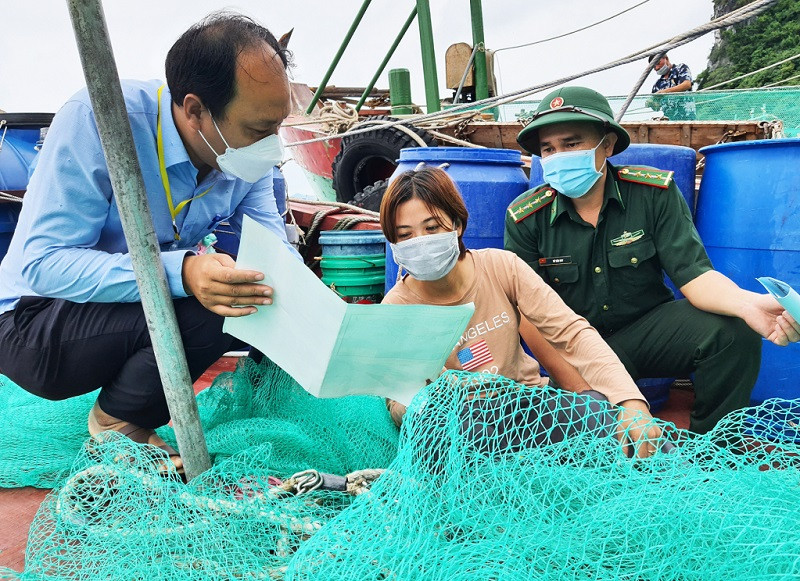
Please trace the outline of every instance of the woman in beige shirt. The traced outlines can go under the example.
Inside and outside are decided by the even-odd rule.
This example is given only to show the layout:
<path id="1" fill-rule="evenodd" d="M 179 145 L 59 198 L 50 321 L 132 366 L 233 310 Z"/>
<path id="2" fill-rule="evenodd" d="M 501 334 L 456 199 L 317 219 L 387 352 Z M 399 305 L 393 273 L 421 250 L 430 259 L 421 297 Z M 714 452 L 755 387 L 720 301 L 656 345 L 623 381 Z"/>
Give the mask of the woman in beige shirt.
<path id="1" fill-rule="evenodd" d="M 522 337 L 559 386 L 574 391 L 595 390 L 620 408 L 619 428 L 626 431 L 629 440 L 638 442 L 637 455 L 646 456 L 653 454 L 660 431 L 652 422 L 646 401 L 618 358 L 586 320 L 574 313 L 550 287 L 526 264 L 514 254 L 500 249 L 467 250 L 461 238 L 467 225 L 468 213 L 456 186 L 444 170 L 432 166 L 400 174 L 390 185 L 382 201 L 380 212 L 382 230 L 391 244 L 395 260 L 406 273 L 384 299 L 383 303 L 446 305 L 475 304 L 475 311 L 463 335 L 446 362 L 446 368 L 501 375 L 532 387 L 545 386 L 549 381 L 541 376 L 539 362 L 525 353 L 520 343 Z M 399 426 L 405 408 L 396 402 L 389 403 L 393 418 Z"/>

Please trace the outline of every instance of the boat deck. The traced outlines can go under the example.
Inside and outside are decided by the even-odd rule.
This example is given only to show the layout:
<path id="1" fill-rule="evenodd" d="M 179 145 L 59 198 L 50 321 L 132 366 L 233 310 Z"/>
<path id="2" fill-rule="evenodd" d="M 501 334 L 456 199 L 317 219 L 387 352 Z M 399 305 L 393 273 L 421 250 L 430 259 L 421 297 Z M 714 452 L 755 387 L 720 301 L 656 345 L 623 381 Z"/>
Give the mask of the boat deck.
<path id="1" fill-rule="evenodd" d="M 51 490 L 27 487 L 15 489 L 0 489 L 0 569 L 7 567 L 19 572 L 24 569 L 25 551 L 30 526 L 42 500 Z M 690 410 L 694 400 L 694 393 L 689 389 L 672 387 L 667 404 L 655 415 L 664 420 L 672 422 L 679 428 L 688 428 Z M 194 385 L 196 393 L 210 386 L 216 376 L 223 372 L 234 370 L 238 357 L 224 357 L 215 363 Z"/>

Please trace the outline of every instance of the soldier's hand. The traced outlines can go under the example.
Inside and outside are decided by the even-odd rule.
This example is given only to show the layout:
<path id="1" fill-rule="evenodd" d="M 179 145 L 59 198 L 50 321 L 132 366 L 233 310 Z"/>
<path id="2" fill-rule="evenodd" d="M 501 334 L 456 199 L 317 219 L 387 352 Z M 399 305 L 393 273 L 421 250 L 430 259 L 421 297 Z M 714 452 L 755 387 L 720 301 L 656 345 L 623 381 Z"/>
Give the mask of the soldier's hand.
<path id="1" fill-rule="evenodd" d="M 777 345 L 784 346 L 791 342 L 797 342 L 800 338 L 800 324 L 791 317 L 771 294 L 764 294 L 756 296 L 750 305 L 742 312 L 742 318 L 749 326 L 763 337 Z"/>
<path id="2" fill-rule="evenodd" d="M 272 303 L 272 288 L 258 282 L 264 280 L 264 275 L 258 271 L 236 269 L 234 259 L 224 254 L 214 253 L 201 255 L 187 255 L 183 263 L 182 277 L 185 290 L 196 297 L 204 307 L 217 314 L 228 317 L 238 317 L 256 313 L 255 305 L 268 305 Z"/>

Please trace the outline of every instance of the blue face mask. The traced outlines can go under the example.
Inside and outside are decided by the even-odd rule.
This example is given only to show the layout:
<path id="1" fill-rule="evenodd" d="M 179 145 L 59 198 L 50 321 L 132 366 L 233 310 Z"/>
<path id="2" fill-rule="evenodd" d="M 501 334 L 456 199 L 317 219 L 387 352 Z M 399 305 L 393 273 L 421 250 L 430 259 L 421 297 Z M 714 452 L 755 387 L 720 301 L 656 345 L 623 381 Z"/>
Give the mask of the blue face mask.
<path id="1" fill-rule="evenodd" d="M 586 194 L 602 175 L 602 171 L 597 171 L 595 167 L 595 151 L 603 143 L 602 139 L 597 146 L 588 150 L 561 152 L 540 159 L 545 182 L 559 192 L 570 198 L 578 198 Z"/>

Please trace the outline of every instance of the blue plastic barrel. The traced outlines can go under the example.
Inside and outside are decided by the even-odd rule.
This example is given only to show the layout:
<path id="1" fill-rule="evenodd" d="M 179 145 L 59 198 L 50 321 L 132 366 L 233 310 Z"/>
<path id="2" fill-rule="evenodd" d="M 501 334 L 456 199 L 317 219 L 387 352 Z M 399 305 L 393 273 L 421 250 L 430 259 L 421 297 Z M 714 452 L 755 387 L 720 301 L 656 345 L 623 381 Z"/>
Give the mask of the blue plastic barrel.
<path id="1" fill-rule="evenodd" d="M 53 118 L 53 114 L 41 113 L 0 113 L 0 190 L 23 190 L 27 188 L 29 168 L 38 151 L 38 147 L 41 143 L 47 128 Z"/>
<path id="2" fill-rule="evenodd" d="M 695 207 L 695 179 L 696 153 L 694 149 L 682 146 L 650 144 L 631 144 L 625 151 L 609 158 L 610 162 L 616 166 L 629 165 L 642 165 L 675 172 L 673 178 L 684 197 L 693 215 Z M 530 180 L 530 187 L 535 187 L 544 183 L 541 165 L 538 157 L 533 157 L 531 165 Z"/>
<path id="3" fill-rule="evenodd" d="M 458 186 L 469 213 L 469 222 L 462 238 L 467 248 L 502 248 L 505 214 L 510 203 L 528 188 L 528 180 L 522 168 L 521 153 L 515 150 L 456 147 L 420 148 L 401 149 L 399 163 L 391 178 L 414 168 L 421 162 L 435 166 L 447 163 L 445 170 Z M 395 284 L 398 268 L 392 257 L 391 249 L 387 243 L 386 278 L 386 292 Z"/>
<path id="4" fill-rule="evenodd" d="M 355 230 L 351 231 L 337 230 L 320 232 L 319 242 L 322 247 L 322 257 L 372 255 L 384 253 L 385 239 L 383 233 L 379 230 Z"/>
<path id="5" fill-rule="evenodd" d="M 755 277 L 769 276 L 782 280 L 800 291 L 800 139 L 777 139 L 736 142 L 706 147 L 699 152 L 705 155 L 705 167 L 697 202 L 696 225 L 714 267 L 737 283 L 742 288 L 761 293 L 765 292 Z M 800 344 L 779 347 L 764 339 L 761 370 L 751 397 L 755 403 L 774 397 L 789 399 L 800 398 Z"/>
<path id="6" fill-rule="evenodd" d="M 0 262 L 8 251 L 14 231 L 18 222 L 18 219 L 22 204 L 13 202 L 8 202 L 0 201 Z"/>
<path id="7" fill-rule="evenodd" d="M 636 384 L 639 390 L 649 403 L 651 412 L 656 412 L 660 411 L 669 399 L 670 389 L 676 378 L 644 378 L 636 381 Z"/>

